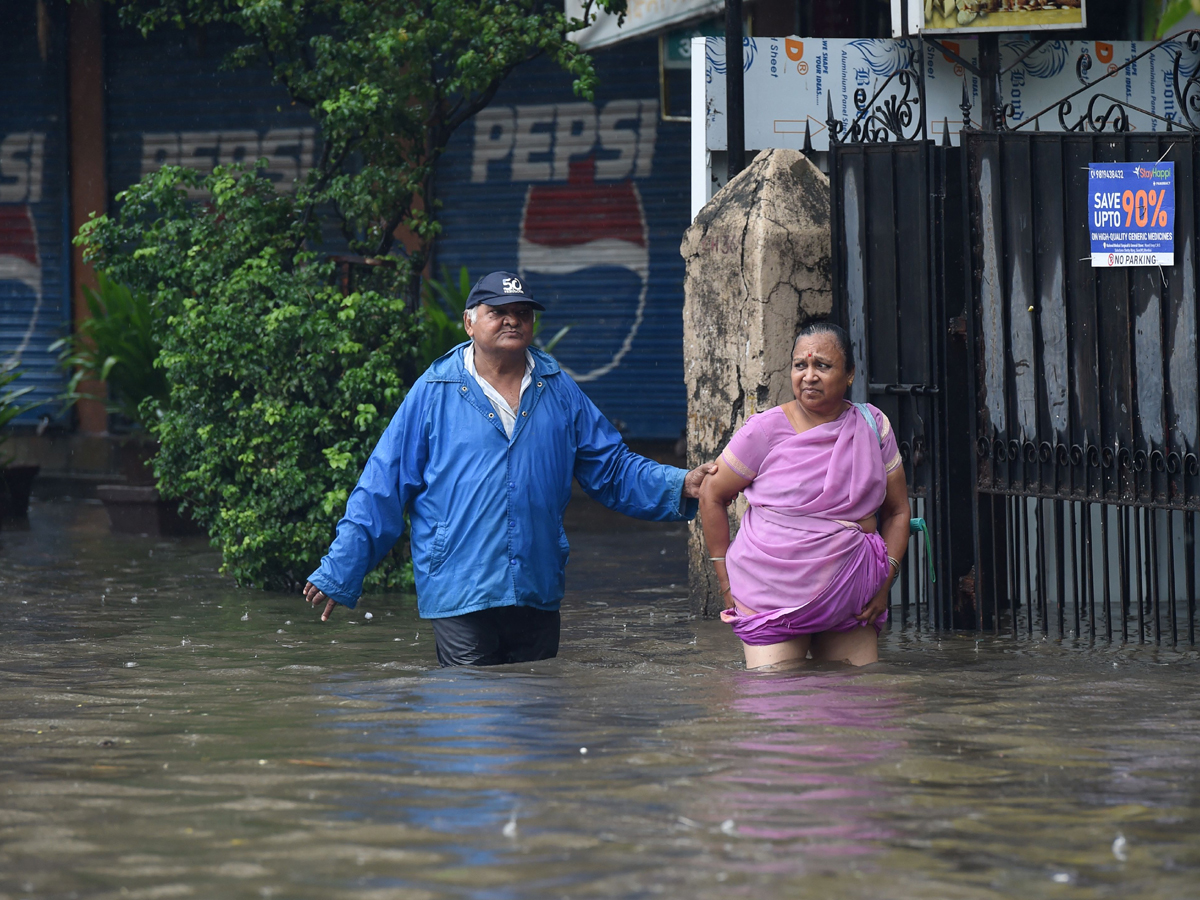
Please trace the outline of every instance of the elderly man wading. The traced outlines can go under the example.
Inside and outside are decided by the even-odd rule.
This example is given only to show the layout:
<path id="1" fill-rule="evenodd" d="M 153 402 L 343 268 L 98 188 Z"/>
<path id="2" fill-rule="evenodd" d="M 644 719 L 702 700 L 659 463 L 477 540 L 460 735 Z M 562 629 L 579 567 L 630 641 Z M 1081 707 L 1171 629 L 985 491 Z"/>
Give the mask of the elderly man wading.
<path id="1" fill-rule="evenodd" d="M 531 347 L 535 310 L 543 310 L 516 275 L 497 271 L 479 280 L 468 297 L 463 321 L 470 340 L 438 359 L 414 384 L 374 450 L 349 500 L 333 545 L 305 586 L 304 597 L 328 619 L 337 603 L 354 608 L 365 576 L 401 537 L 407 510 L 419 614 L 432 621 L 439 661 L 443 666 L 503 664 L 555 657 L 559 641 L 559 610 L 569 549 L 562 523 L 573 476 L 590 496 L 621 513 L 652 520 L 692 519 L 701 483 L 716 465 L 685 471 L 653 462 L 630 451 L 610 423 L 549 355 Z"/>

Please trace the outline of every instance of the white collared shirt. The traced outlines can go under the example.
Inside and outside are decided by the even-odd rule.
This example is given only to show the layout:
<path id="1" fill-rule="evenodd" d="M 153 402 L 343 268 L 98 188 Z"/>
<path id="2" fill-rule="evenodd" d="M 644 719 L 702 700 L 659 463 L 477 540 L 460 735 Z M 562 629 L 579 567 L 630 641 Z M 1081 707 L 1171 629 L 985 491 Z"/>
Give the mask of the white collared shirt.
<path id="1" fill-rule="evenodd" d="M 517 410 L 511 407 L 500 393 L 484 378 L 477 371 L 474 361 L 474 347 L 472 342 L 463 350 L 463 361 L 467 372 L 477 381 L 499 416 L 506 435 L 511 439 L 515 426 Z M 521 383 L 517 407 L 519 408 L 523 395 L 532 382 L 532 373 L 534 369 L 534 359 L 528 347 L 525 356 L 526 364 Z"/>

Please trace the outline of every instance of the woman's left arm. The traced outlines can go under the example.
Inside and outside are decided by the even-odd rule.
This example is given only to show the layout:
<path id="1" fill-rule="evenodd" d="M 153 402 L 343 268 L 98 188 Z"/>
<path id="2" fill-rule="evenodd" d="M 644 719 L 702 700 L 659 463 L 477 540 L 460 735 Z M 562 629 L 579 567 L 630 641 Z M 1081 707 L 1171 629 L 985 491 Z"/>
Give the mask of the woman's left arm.
<path id="1" fill-rule="evenodd" d="M 887 547 L 887 555 L 898 562 L 903 559 L 909 543 L 911 515 L 903 466 L 898 466 L 887 478 L 885 499 L 879 511 L 880 526 L 879 531 Z M 884 584 L 870 602 L 855 618 L 870 626 L 887 609 L 889 593 L 899 569 L 889 563 L 889 574 Z"/>

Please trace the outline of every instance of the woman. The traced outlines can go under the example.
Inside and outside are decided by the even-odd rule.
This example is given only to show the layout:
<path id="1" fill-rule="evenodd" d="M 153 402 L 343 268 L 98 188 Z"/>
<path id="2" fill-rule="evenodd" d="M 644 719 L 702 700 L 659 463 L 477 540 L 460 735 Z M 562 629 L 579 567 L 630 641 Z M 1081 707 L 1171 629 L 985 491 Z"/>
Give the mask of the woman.
<path id="1" fill-rule="evenodd" d="M 791 380 L 795 400 L 750 417 L 730 442 L 701 491 L 700 511 L 706 544 L 720 583 L 726 607 L 721 616 L 743 642 L 748 669 L 813 658 L 862 665 L 878 660 L 877 634 L 887 615 L 888 594 L 909 541 L 909 507 L 906 484 L 896 440 L 887 418 L 875 407 L 848 403 L 844 396 L 854 377 L 853 351 L 844 329 L 818 322 L 805 328 L 794 343 Z M 743 491 L 750 506 L 731 546 L 727 506 Z"/>

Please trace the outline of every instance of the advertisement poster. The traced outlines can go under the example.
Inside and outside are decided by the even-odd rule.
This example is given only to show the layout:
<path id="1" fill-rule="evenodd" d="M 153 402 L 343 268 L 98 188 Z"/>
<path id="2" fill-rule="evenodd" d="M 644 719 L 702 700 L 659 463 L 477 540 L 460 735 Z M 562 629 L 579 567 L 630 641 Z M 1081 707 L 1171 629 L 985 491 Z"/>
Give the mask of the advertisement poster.
<path id="1" fill-rule="evenodd" d="M 1093 267 L 1174 266 L 1173 240 L 1174 222 L 1174 163 L 1161 161 L 1140 163 L 1093 163 L 1089 165 L 1089 226 Z"/>
<path id="2" fill-rule="evenodd" d="M 894 95 L 900 102 L 906 89 L 893 75 L 916 65 L 924 66 L 927 137 L 941 142 L 944 129 L 955 146 L 963 123 L 962 96 L 965 81 L 975 128 L 981 123 L 978 79 L 945 50 L 975 65 L 978 58 L 976 39 L 939 39 L 944 50 L 914 39 L 808 39 L 791 37 L 746 39 L 744 43 L 746 149 L 802 148 L 806 126 L 815 150 L 828 149 L 828 101 L 832 99 L 834 114 L 846 130 L 857 115 L 855 93 L 867 102 L 883 89 L 872 110 L 876 110 Z M 1049 41 L 1022 57 L 1035 43 L 1028 38 L 1015 38 L 1001 40 L 1001 97 L 1007 108 L 1008 127 L 1016 128 L 1042 110 L 1051 110 L 1041 118 L 1041 130 L 1062 130 L 1057 103 L 1089 82 L 1099 82 L 1072 99 L 1063 121 L 1073 128 L 1092 102 L 1094 116 L 1105 115 L 1117 102 L 1123 105 L 1130 133 L 1166 131 L 1166 121 L 1136 111 L 1134 106 L 1179 123 L 1183 119 L 1175 96 L 1173 68 L 1176 54 L 1181 54 L 1180 79 L 1191 77 L 1200 65 L 1200 54 L 1179 41 L 1156 45 L 1149 42 Z M 707 150 L 726 149 L 724 39 L 710 37 L 705 43 L 705 126 Z M 915 130 L 915 121 L 903 129 L 907 137 Z M 918 92 L 915 83 L 908 88 L 911 100 Z M 1121 67 L 1143 53 L 1147 54 L 1126 68 Z"/>
<path id="3" fill-rule="evenodd" d="M 992 30 L 1016 32 L 1051 29 L 1077 28 L 1086 26 L 1086 0 L 924 0 L 923 33 L 979 32 Z"/>

